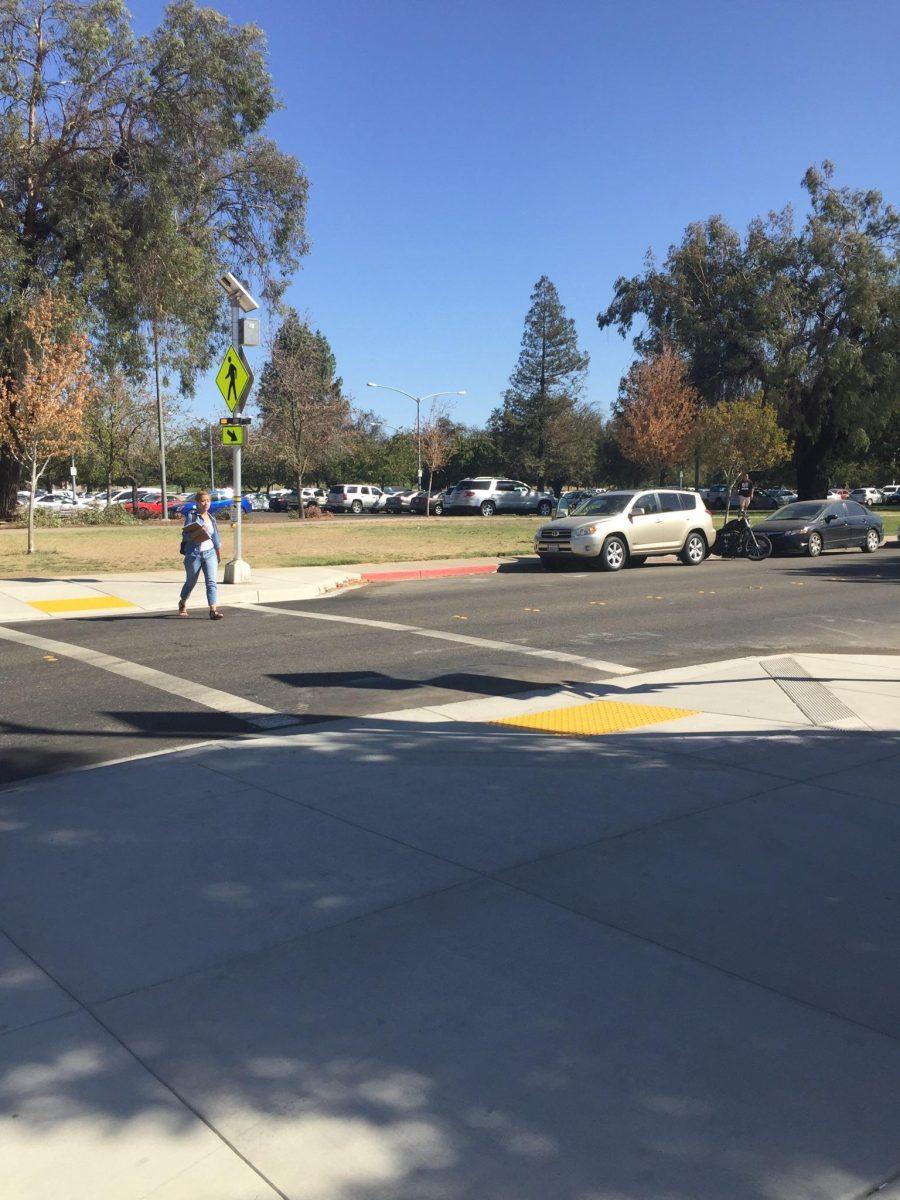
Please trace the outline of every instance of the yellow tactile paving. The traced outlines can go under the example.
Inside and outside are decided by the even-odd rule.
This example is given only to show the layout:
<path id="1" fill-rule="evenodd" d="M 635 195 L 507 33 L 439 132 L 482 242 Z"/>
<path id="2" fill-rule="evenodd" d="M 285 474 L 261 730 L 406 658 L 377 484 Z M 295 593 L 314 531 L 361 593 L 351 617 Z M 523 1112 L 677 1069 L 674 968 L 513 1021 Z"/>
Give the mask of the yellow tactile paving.
<path id="1" fill-rule="evenodd" d="M 568 736 L 598 736 L 695 715 L 698 711 L 670 707 L 646 705 L 615 701 L 594 701 L 589 703 L 497 720 L 493 724 L 516 727 Z"/>
<path id="2" fill-rule="evenodd" d="M 55 613 L 129 607 L 136 607 L 133 603 L 121 598 L 113 596 L 98 596 L 36 601 L 27 601 L 30 606 L 46 613 Z"/>

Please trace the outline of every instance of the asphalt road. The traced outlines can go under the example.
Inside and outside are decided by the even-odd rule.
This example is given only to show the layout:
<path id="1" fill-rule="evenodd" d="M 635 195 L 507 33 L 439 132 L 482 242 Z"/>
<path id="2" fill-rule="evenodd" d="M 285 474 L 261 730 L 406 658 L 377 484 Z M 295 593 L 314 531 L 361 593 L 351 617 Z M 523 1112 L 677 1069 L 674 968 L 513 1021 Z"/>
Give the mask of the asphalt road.
<path id="1" fill-rule="evenodd" d="M 37 622 L 8 627 L 72 646 L 89 648 L 185 681 L 184 692 L 197 683 L 270 710 L 274 717 L 309 722 L 437 704 L 474 696 L 499 695 L 603 677 L 602 663 L 649 670 L 782 650 L 819 652 L 900 653 L 900 624 L 897 620 L 900 551 L 895 544 L 871 556 L 853 551 L 816 560 L 775 559 L 762 564 L 713 560 L 695 569 L 664 560 L 612 576 L 593 572 L 545 573 L 533 562 L 512 563 L 494 575 L 371 586 L 319 601 L 284 605 L 268 610 L 226 608 L 227 620 L 215 624 L 199 614 L 188 621 L 162 614 Z M 205 739 L 254 732 L 247 721 L 173 690 L 164 690 L 43 649 L 1 641 L 3 691 L 0 709 L 0 785 L 39 774 L 167 749 Z M 368 621 L 402 623 L 419 631 L 384 629 Z M 424 631 L 446 635 L 450 640 L 425 636 Z"/>

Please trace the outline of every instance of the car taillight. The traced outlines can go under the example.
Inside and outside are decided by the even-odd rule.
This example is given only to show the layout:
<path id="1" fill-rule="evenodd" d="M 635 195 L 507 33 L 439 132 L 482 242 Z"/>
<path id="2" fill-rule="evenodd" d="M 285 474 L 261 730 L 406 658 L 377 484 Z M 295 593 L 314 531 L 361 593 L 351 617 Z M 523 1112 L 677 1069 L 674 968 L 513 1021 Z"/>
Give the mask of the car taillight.
<path id="1" fill-rule="evenodd" d="M 709 508 L 705 508 L 705 512 L 712 518 L 714 514 L 712 512 Z"/>

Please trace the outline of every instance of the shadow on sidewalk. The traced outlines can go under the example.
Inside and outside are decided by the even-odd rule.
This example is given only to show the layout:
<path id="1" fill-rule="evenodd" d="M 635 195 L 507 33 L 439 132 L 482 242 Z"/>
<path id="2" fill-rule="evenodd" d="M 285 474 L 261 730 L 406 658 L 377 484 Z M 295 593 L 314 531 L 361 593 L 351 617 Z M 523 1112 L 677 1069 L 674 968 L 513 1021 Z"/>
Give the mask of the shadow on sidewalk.
<path id="1" fill-rule="evenodd" d="M 5 845 L 0 894 L 8 932 L 287 1195 L 344 1200 L 584 1200 L 588 1197 L 760 1200 L 856 1195 L 894 1170 L 900 1078 L 895 908 L 900 808 L 834 790 L 824 798 L 765 771 L 802 747 L 821 772 L 898 756 L 896 737 L 828 730 L 730 735 L 669 732 L 579 740 L 476 725 L 406 724 L 374 717 L 343 720 L 338 727 L 105 768 L 0 794 Z M 32 1138 L 48 1168 L 79 1170 L 70 1130 L 97 1152 L 137 1128 L 151 1130 L 156 1156 L 194 1134 L 197 1118 L 160 1089 L 92 1022 L 64 1019 L 0 1039 L 0 1097 L 17 1115 L 12 1156 Z M 575 850 L 558 899 L 527 872 Z M 0 977 L 0 1005 L 31 984 L 11 970 Z M 694 927 L 715 933 L 714 950 L 681 949 Z M 882 999 L 887 1037 L 871 1028 L 872 990 Z M 744 973 L 716 956 L 722 944 L 746 954 Z"/>

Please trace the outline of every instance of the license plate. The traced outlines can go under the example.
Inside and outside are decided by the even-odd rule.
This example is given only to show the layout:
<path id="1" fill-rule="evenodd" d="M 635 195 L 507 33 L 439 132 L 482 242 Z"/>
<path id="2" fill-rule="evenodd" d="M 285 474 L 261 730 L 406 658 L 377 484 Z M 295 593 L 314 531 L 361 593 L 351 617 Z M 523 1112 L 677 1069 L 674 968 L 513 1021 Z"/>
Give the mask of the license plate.
<path id="1" fill-rule="evenodd" d="M 543 552 L 557 552 L 559 548 L 557 544 L 540 544 L 539 549 Z"/>

